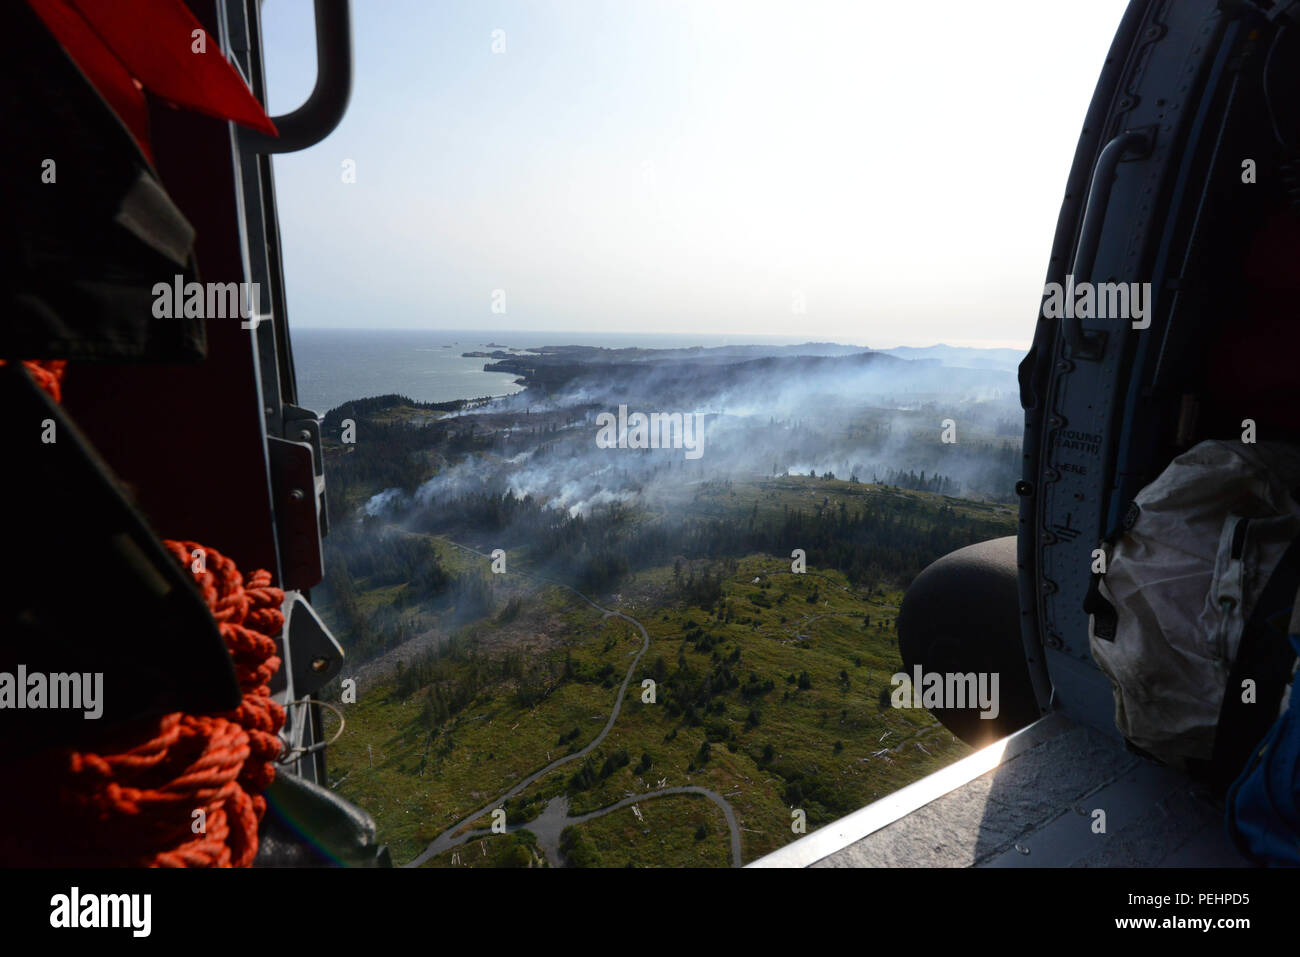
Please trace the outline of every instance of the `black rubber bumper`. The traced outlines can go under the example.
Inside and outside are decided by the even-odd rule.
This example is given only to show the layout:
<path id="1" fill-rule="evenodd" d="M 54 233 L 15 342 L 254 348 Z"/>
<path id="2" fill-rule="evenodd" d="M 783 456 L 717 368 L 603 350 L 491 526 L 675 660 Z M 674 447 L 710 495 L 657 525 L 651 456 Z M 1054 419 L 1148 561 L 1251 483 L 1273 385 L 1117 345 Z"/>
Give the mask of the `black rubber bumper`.
<path id="1" fill-rule="evenodd" d="M 975 674 L 977 678 L 997 675 L 997 717 L 986 718 L 980 714 L 993 712 L 979 707 L 930 707 L 930 711 L 957 736 L 974 745 L 988 744 L 1028 725 L 1039 716 L 1024 656 L 1020 630 L 1015 536 L 987 541 L 952 552 L 927 567 L 907 590 L 900 608 L 898 626 L 900 652 L 910 677 L 918 665 L 924 674 L 938 674 L 948 683 L 948 676 Z"/>

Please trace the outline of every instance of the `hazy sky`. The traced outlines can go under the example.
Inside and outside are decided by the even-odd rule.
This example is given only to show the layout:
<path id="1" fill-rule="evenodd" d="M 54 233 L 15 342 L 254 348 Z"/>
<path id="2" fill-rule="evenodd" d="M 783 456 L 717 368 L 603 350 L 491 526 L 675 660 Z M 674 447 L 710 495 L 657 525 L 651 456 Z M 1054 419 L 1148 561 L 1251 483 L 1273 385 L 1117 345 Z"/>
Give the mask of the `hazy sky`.
<path id="1" fill-rule="evenodd" d="M 883 346 L 928 344 L 1027 345 L 1038 310 L 1054 226 L 1083 117 L 1124 0 L 934 0 L 930 3 L 682 0 L 537 0 L 533 2 L 354 0 L 355 85 L 349 112 L 336 132 L 317 147 L 274 160 L 293 326 L 692 333 L 795 336 Z M 286 113 L 307 97 L 315 74 L 310 0 L 267 0 L 263 8 L 271 111 Z M 342 182 L 343 161 L 354 160 L 356 183 Z M 494 290 L 504 290 L 505 315 L 492 312 Z"/>

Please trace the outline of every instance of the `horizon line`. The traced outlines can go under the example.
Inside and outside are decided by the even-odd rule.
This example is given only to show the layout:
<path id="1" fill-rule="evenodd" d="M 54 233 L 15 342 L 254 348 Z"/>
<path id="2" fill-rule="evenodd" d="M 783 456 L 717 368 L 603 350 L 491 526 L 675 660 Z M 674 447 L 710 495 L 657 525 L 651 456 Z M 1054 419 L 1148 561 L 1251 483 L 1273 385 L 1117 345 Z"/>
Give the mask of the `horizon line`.
<path id="1" fill-rule="evenodd" d="M 467 328 L 318 326 L 292 323 L 289 330 L 291 336 L 296 331 L 373 333 L 377 332 L 428 333 L 471 333 L 484 336 L 489 339 L 521 335 L 550 337 L 568 335 L 589 337 L 608 336 L 647 336 L 693 338 L 722 338 L 739 340 L 718 346 L 702 348 L 720 348 L 731 345 L 764 344 L 753 340 L 785 340 L 785 345 L 832 345 L 857 347 L 872 351 L 888 351 L 898 349 L 961 348 L 980 350 L 1004 349 L 1028 352 L 1033 339 L 1016 340 L 1008 339 L 959 339 L 917 345 L 915 340 L 885 346 L 867 345 L 859 342 L 763 333 L 749 334 L 697 332 L 614 332 L 594 330 L 525 330 L 499 330 L 489 333 Z M 559 346 L 573 344 L 553 341 L 541 344 Z"/>

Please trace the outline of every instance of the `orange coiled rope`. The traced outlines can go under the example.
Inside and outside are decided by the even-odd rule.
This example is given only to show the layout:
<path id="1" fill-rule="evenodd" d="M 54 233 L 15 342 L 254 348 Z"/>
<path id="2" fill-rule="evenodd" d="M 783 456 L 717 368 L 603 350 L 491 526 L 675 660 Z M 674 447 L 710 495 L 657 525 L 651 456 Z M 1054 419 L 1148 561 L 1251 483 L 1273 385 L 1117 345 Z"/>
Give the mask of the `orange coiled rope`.
<path id="1" fill-rule="evenodd" d="M 61 381 L 67 360 L 23 360 L 23 364 L 38 385 L 56 402 L 61 402 Z M 4 365 L 7 361 L 0 358 L 0 365 Z"/>
<path id="2" fill-rule="evenodd" d="M 29 819 L 11 822 L 0 837 L 0 859 L 9 864 L 177 867 L 249 867 L 257 853 L 259 825 L 267 807 L 263 793 L 273 780 L 285 713 L 270 697 L 269 682 L 281 665 L 274 639 L 283 626 L 283 590 L 271 586 L 271 573 L 260 569 L 244 579 L 234 562 L 212 549 L 193 542 L 164 541 L 166 548 L 190 571 L 216 621 L 234 666 L 243 701 L 233 712 L 211 715 L 172 713 L 123 727 L 95 752 L 65 748 L 38 755 L 12 779 L 36 784 L 24 792 L 34 805 L 19 809 Z M 58 401 L 64 363 L 25 363 L 42 387 Z"/>

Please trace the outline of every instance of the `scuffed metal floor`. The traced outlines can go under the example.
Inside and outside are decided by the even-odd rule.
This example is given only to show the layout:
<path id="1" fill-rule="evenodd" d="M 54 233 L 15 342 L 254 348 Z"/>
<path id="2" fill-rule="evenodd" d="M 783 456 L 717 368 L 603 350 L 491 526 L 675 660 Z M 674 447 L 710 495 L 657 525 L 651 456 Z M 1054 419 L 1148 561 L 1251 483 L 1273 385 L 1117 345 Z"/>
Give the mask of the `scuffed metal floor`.
<path id="1" fill-rule="evenodd" d="M 817 831 L 750 865 L 761 867 L 1236 867 L 1248 865 L 1227 840 L 1221 811 L 1202 790 L 1185 777 L 1127 752 L 1120 741 L 1054 713 L 995 746 Z"/>

